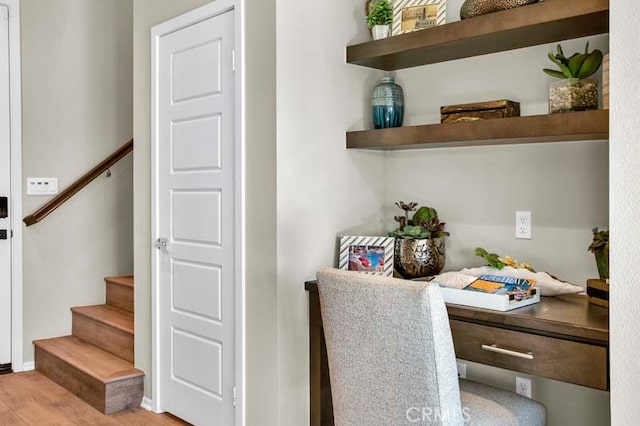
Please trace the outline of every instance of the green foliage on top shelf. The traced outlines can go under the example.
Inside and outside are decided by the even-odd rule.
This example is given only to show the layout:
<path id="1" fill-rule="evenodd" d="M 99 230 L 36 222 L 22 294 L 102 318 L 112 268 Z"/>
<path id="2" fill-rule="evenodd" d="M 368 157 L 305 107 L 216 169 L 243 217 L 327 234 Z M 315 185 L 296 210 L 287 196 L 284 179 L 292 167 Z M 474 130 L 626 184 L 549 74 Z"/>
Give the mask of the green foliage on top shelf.
<path id="1" fill-rule="evenodd" d="M 392 11 L 392 7 L 388 0 L 378 0 L 372 7 L 367 18 L 367 23 L 370 28 L 376 25 L 386 25 L 391 24 L 393 15 Z"/>
<path id="2" fill-rule="evenodd" d="M 440 221 L 437 215 L 437 211 L 430 207 L 421 207 L 416 212 L 417 203 L 413 202 L 407 203 L 400 201 L 395 203 L 397 207 L 404 211 L 404 216 L 395 216 L 394 220 L 399 223 L 398 229 L 388 233 L 389 237 L 408 239 L 439 238 L 451 235 L 444 229 L 446 224 Z M 411 219 L 409 219 L 409 213 L 415 211 Z"/>
<path id="3" fill-rule="evenodd" d="M 587 41 L 584 53 L 575 53 L 568 58 L 564 54 L 560 45 L 558 43 L 556 55 L 552 50 L 548 54 L 549 59 L 558 66 L 559 70 L 554 70 L 546 68 L 542 70 L 547 74 L 560 79 L 574 78 L 583 79 L 588 77 L 595 73 L 602 63 L 603 55 L 601 51 L 596 49 L 591 52 L 588 52 L 589 43 Z"/>

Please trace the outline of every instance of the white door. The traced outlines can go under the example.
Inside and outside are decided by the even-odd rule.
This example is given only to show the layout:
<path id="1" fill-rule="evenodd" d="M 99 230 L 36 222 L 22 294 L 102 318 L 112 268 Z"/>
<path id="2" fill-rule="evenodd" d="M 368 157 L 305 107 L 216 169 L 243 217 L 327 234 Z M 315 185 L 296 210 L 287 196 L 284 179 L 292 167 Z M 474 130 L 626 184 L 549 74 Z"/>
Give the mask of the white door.
<path id="1" fill-rule="evenodd" d="M 234 425 L 235 329 L 235 263 L 234 230 L 235 210 L 234 76 L 233 65 L 234 31 L 234 14 L 232 10 L 160 37 L 158 41 L 156 64 L 156 162 L 156 238 L 161 238 L 156 257 L 160 383 L 160 408 L 197 425 Z"/>
<path id="2" fill-rule="evenodd" d="M 12 290 L 11 279 L 11 222 L 9 204 L 11 200 L 10 137 L 9 68 L 9 41 L 8 8 L 4 5 L 0 5 L 0 197 L 6 197 L 6 205 L 4 200 L 0 200 L 0 372 L 11 362 L 11 299 Z"/>

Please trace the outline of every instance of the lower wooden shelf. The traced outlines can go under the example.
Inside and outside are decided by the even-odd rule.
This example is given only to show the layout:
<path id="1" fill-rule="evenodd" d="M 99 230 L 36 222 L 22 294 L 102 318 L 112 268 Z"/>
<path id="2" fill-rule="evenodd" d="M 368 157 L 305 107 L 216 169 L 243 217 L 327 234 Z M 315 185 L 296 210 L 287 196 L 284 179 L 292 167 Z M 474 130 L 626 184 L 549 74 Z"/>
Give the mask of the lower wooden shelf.
<path id="1" fill-rule="evenodd" d="M 575 141 L 590 141 L 607 140 L 609 136 L 609 109 L 589 111 L 506 118 L 457 123 L 411 126 L 387 129 L 369 130 L 346 132 L 346 148 L 392 150 L 477 146 L 486 145 L 515 144 Z"/>

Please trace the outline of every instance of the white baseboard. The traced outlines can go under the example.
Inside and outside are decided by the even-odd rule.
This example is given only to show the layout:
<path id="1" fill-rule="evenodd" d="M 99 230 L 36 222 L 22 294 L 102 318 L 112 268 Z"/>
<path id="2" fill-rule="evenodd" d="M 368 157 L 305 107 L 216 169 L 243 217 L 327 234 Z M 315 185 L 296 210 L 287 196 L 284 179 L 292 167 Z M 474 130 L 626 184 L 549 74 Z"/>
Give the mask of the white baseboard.
<path id="1" fill-rule="evenodd" d="M 141 404 L 141 408 L 142 408 L 149 411 L 154 411 L 153 408 L 153 401 L 150 399 L 146 397 L 143 397 Z"/>
<path id="2" fill-rule="evenodd" d="M 26 372 L 27 371 L 31 371 L 35 369 L 35 363 L 34 361 L 30 361 L 23 364 L 23 366 L 22 371 Z"/>

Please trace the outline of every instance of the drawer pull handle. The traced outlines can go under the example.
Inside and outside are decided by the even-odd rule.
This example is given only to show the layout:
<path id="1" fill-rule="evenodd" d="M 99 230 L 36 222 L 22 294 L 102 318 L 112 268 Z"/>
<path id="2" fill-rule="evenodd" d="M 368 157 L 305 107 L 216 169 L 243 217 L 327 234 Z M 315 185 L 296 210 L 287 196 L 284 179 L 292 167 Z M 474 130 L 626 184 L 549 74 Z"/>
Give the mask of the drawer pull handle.
<path id="1" fill-rule="evenodd" d="M 498 347 L 495 343 L 491 345 L 482 345 L 482 350 L 498 353 L 515 357 L 527 359 L 532 360 L 534 359 L 532 352 L 524 353 L 510 350 Z"/>

